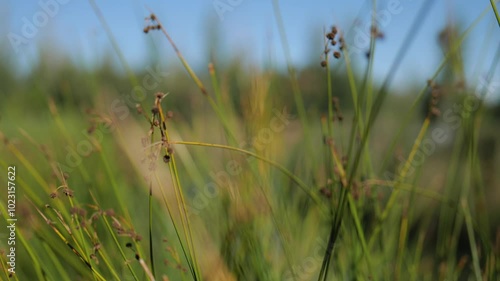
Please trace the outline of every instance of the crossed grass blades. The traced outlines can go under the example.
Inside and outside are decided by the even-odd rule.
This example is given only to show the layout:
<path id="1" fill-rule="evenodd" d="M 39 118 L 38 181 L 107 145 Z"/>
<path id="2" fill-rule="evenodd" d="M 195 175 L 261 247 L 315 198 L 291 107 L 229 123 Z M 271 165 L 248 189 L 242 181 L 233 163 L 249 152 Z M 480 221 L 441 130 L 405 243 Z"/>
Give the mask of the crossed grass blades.
<path id="1" fill-rule="evenodd" d="M 160 31 L 166 37 L 183 66 L 215 116 L 209 123 L 211 127 L 222 126 L 219 142 L 209 142 L 175 115 L 167 94 L 158 92 L 146 100 L 148 107 L 136 104 L 136 111 L 143 120 L 126 119 L 121 127 L 115 116 L 92 112 L 94 122 L 88 132 L 94 150 L 71 173 L 63 170 L 53 149 L 39 143 L 28 131 L 20 132 L 42 158 L 34 162 L 20 143 L 1 134 L 5 148 L 24 171 L 18 178 L 25 204 L 19 204 L 26 222 L 18 230 L 20 272 L 11 276 L 4 269 L 4 277 L 16 280 L 229 280 L 436 280 L 467 278 L 496 280 L 500 266 L 500 239 L 490 239 L 494 231 L 488 210 L 475 207 L 477 202 L 484 202 L 489 190 L 482 179 L 478 156 L 477 135 L 483 117 L 482 92 L 477 95 L 479 107 L 471 112 L 464 106 L 458 114 L 461 127 L 457 129 L 442 191 L 417 186 L 431 155 L 421 155 L 433 125 L 441 119 L 447 102 L 464 104 L 470 94 L 465 90 L 464 81 L 440 81 L 439 74 L 447 71 L 454 77 L 448 66 L 462 64 L 460 50 L 465 39 L 484 14 L 461 34 L 445 31 L 444 57 L 441 64 L 415 97 L 404 118 L 399 121 L 383 153 L 377 152 L 372 141 L 377 137 L 375 121 L 383 118 L 382 107 L 388 96 L 392 80 L 434 1 L 424 2 L 381 87 L 374 85 L 372 72 L 377 41 L 386 37 L 373 20 L 370 46 L 366 53 L 366 71 L 361 80 L 354 75 L 348 44 L 340 27 L 334 26 L 324 33 L 325 42 L 320 61 L 326 85 L 327 104 L 320 118 L 308 115 L 297 73 L 291 61 L 278 1 L 272 2 L 288 65 L 288 80 L 298 118 L 290 123 L 300 136 L 278 135 L 263 148 L 241 145 L 240 139 L 251 138 L 270 122 L 272 109 L 284 100 L 269 98 L 280 89 L 273 86 L 273 76 L 265 73 L 254 77 L 248 94 L 242 93 L 238 104 L 228 92 L 215 63 L 209 64 L 210 88 L 196 75 L 156 15 L 152 13 L 146 20 L 145 33 Z M 230 159 L 241 166 L 241 171 L 219 183 L 213 197 L 199 207 L 196 200 L 209 174 L 221 159 Z M 145 172 L 117 161 L 125 152 L 123 135 L 137 123 L 144 131 L 140 143 Z M 60 113 L 55 102 L 50 101 L 50 113 L 60 141 L 76 145 L 72 135 L 79 123 L 68 120 L 68 113 Z M 398 150 L 403 133 L 411 122 L 418 125 L 418 132 L 407 150 Z M 345 69 L 350 101 L 339 93 L 333 72 Z M 130 69 L 117 44 L 113 44 L 133 87 L 139 80 Z M 115 41 L 97 5 L 90 1 L 111 41 Z M 115 128 L 101 142 L 92 134 L 103 127 Z M 486 80 L 491 79 L 499 55 L 497 55 Z M 180 135 L 184 136 L 200 141 L 183 141 Z M 419 105 L 425 108 L 422 119 L 418 110 Z"/>

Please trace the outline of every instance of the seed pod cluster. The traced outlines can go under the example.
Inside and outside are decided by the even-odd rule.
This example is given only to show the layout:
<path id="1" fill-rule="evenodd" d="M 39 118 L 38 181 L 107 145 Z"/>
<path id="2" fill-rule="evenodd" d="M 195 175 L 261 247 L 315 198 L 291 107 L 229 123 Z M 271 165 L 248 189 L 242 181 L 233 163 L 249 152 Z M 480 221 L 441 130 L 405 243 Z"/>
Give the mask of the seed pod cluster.
<path id="1" fill-rule="evenodd" d="M 336 26 L 332 26 L 329 32 L 325 35 L 326 39 L 327 39 L 325 44 L 324 53 L 325 59 L 321 61 L 321 66 L 325 68 L 328 64 L 328 55 L 332 50 L 333 52 L 332 54 L 335 59 L 340 59 L 342 55 L 341 56 L 341 52 L 345 47 L 345 41 L 342 34 L 341 34 Z M 333 50 L 328 47 L 331 46 L 335 48 Z"/>
<path id="2" fill-rule="evenodd" d="M 438 107 L 438 104 L 441 97 L 441 89 L 439 85 L 434 82 L 430 80 L 428 82 L 431 92 L 431 98 L 430 96 L 428 115 L 430 118 L 434 118 L 440 116 L 441 113 Z"/>
<path id="3" fill-rule="evenodd" d="M 385 37 L 384 33 L 381 32 L 376 25 L 372 25 L 370 29 L 370 33 L 373 38 L 379 39 L 383 39 Z"/>
<path id="4" fill-rule="evenodd" d="M 147 34 L 149 31 L 153 30 L 159 30 L 163 27 L 156 21 L 156 16 L 153 14 L 152 14 L 144 20 L 146 20 L 146 25 L 143 30 L 143 32 Z"/>

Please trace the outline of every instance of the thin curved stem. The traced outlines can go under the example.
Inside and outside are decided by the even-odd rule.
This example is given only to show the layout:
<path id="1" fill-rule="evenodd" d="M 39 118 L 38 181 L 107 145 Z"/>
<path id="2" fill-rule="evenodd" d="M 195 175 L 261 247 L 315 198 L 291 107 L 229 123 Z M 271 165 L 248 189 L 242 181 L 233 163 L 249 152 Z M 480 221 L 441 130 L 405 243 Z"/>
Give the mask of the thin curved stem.
<path id="1" fill-rule="evenodd" d="M 306 185 L 301 179 L 296 176 L 282 165 L 276 162 L 271 160 L 252 152 L 239 148 L 226 145 L 205 143 L 201 142 L 177 141 L 170 141 L 170 144 L 178 144 L 196 146 L 200 146 L 217 148 L 229 150 L 239 152 L 251 156 L 260 160 L 273 166 L 279 170 L 297 184 L 321 209 L 326 215 L 328 212 L 323 205 L 319 198 L 315 193 L 311 192 L 311 188 Z"/>

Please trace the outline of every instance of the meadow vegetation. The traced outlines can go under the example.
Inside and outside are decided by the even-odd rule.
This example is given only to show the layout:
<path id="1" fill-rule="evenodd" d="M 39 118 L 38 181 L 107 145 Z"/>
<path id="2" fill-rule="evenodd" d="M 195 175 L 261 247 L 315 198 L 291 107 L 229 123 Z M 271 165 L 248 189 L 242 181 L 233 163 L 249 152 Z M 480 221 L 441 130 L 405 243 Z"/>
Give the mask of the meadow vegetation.
<path id="1" fill-rule="evenodd" d="M 41 50 L 40 60 L 28 74 L 18 75 L 5 55 L 0 63 L 0 151 L 1 183 L 5 184 L 8 165 L 16 165 L 16 217 L 16 274 L 9 274 L 6 239 L 0 241 L 3 280 L 498 280 L 500 273 L 500 175 L 499 105 L 484 102 L 484 96 L 499 92 L 490 79 L 498 69 L 499 48 L 493 61 L 484 61 L 489 72 L 480 77 L 464 77 L 462 45 L 472 27 L 449 26 L 431 38 L 439 38 L 443 53 L 441 65 L 424 81 L 411 81 L 402 93 L 393 91 L 391 82 L 412 42 L 411 34 L 420 30 L 416 22 L 397 54 L 385 81 L 374 81 L 372 72 L 377 41 L 387 35 L 373 26 L 370 46 L 361 71 L 355 70 L 342 26 L 328 27 L 323 34 L 325 45 L 318 49 L 319 59 L 298 70 L 290 60 L 287 69 L 260 68 L 238 59 L 219 65 L 216 58 L 206 68 L 193 70 L 181 50 L 175 50 L 181 64 L 166 68 L 153 62 L 142 70 L 133 70 L 122 60 L 119 71 L 109 60 L 89 70 L 66 60 L 50 61 L 50 50 Z M 175 49 L 175 43 L 156 16 L 150 14 L 144 37 L 160 31 Z M 0 211 L 7 220 L 7 194 L 1 191 Z"/>

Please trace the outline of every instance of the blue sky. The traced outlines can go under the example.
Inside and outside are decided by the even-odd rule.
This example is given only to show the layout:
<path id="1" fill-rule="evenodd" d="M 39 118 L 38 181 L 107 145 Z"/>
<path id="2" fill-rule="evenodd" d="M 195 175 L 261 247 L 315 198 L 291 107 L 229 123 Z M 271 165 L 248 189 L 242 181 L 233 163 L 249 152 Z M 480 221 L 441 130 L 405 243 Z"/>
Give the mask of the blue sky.
<path id="1" fill-rule="evenodd" d="M 149 8 L 155 12 L 189 62 L 200 68 L 205 68 L 209 60 L 207 42 L 214 31 L 209 28 L 214 23 L 219 37 L 218 54 L 226 57 L 243 56 L 257 67 L 267 65 L 271 56 L 273 65 L 284 67 L 284 57 L 273 11 L 272 0 L 122 0 L 96 0 L 128 62 L 136 69 L 144 68 L 149 63 L 147 59 L 151 44 L 158 48 L 154 51 L 166 63 L 179 64 L 171 58 L 175 55 L 164 37 L 158 33 L 145 35 L 142 31 Z M 116 59 L 116 54 L 112 51 L 110 42 L 88 1 L 70 0 L 49 0 L 33 1 L 3 0 L 0 4 L 1 34 L 11 59 L 23 70 L 36 62 L 40 45 L 50 46 L 55 60 L 62 54 L 66 54 L 75 61 L 89 67 L 105 58 Z M 280 4 L 294 64 L 302 66 L 314 60 L 320 61 L 321 47 L 315 49 L 315 43 L 322 42 L 322 29 L 334 24 L 345 30 L 352 26 L 357 27 L 358 36 L 362 36 L 370 17 L 370 1 L 319 1 L 281 0 Z M 464 28 L 477 18 L 484 9 L 489 7 L 489 1 L 449 0 L 436 1 L 415 40 L 396 79 L 396 83 L 403 84 L 407 82 L 417 83 L 428 78 L 436 68 L 442 56 L 437 41 L 437 34 L 450 19 L 460 22 Z M 379 42 L 376 53 L 376 78 L 383 79 L 422 2 L 413 0 L 379 0 L 377 10 L 390 16 L 381 20 L 385 39 Z M 464 55 L 468 77 L 484 74 L 500 42 L 500 31 L 491 9 L 474 30 L 466 44 Z M 27 21 L 34 24 L 37 19 L 39 26 L 33 36 L 25 34 Z M 9 40 L 17 35 L 25 40 L 13 48 Z M 52 3 L 53 14 L 49 16 L 40 3 Z M 399 4 L 397 13 L 391 13 L 390 4 L 395 1 Z M 227 9 L 217 11 L 216 4 Z M 498 73 L 494 80 L 500 82 Z M 362 64 L 363 58 L 358 55 L 358 59 Z"/>

